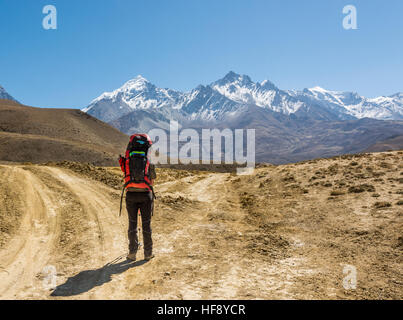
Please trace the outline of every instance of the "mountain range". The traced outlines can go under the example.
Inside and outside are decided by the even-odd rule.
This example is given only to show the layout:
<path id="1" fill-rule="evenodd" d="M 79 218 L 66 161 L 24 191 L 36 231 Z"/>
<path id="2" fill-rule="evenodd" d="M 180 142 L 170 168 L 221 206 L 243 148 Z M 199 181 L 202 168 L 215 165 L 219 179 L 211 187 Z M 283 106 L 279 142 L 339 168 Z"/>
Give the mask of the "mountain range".
<path id="1" fill-rule="evenodd" d="M 111 92 L 106 92 L 94 100 L 83 111 L 95 116 L 103 121 L 110 122 L 137 110 L 152 111 L 154 115 L 159 114 L 164 117 L 172 116 L 195 120 L 221 120 L 224 116 L 233 115 L 242 110 L 245 105 L 254 105 L 269 110 L 287 115 L 293 115 L 321 120 L 349 120 L 365 118 L 371 118 L 381 120 L 403 120 L 403 93 L 397 93 L 388 97 L 366 98 L 361 96 L 354 92 L 343 92 L 327 90 L 317 87 L 300 91 L 296 90 L 281 90 L 268 80 L 260 82 L 253 82 L 249 76 L 237 74 L 231 71 L 221 79 L 205 86 L 201 85 L 188 92 L 183 92 L 165 88 L 158 88 L 140 75 L 127 82 L 121 87 Z"/>
<path id="2" fill-rule="evenodd" d="M 379 142 L 403 135 L 403 93 L 397 93 L 388 97 L 369 98 L 363 97 L 353 92 L 330 91 L 317 87 L 301 90 L 282 90 L 270 81 L 254 82 L 249 76 L 237 74 L 231 71 L 222 78 L 208 85 L 200 85 L 188 92 L 183 92 L 166 88 L 159 88 L 140 75 L 111 92 L 106 92 L 91 102 L 83 111 L 110 124 L 126 134 L 137 132 L 147 132 L 155 127 L 168 130 L 170 120 L 177 120 L 182 128 L 193 128 L 199 131 L 204 128 L 256 129 L 256 157 L 258 161 L 268 161 L 274 163 L 284 163 L 364 151 Z M 395 148 L 403 148 L 398 144 Z"/>

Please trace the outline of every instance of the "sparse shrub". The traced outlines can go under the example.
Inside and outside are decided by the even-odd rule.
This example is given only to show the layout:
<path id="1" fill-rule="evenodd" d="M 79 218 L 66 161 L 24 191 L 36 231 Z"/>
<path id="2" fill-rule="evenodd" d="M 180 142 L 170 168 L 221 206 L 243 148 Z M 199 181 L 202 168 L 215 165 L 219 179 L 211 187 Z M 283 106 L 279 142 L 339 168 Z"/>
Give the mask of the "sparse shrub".
<path id="1" fill-rule="evenodd" d="M 295 189 L 299 189 L 301 187 L 297 184 L 289 184 L 291 185 L 287 185 L 287 187 Z"/>
<path id="2" fill-rule="evenodd" d="M 372 194 L 372 197 L 376 197 L 374 198 L 380 197 L 380 194 L 376 193 Z"/>
<path id="3" fill-rule="evenodd" d="M 332 196 L 338 196 L 346 194 L 346 192 L 342 190 L 334 190 L 329 194 Z"/>
<path id="4" fill-rule="evenodd" d="M 402 236 L 398 237 L 397 243 L 398 242 L 397 246 L 399 247 L 403 247 L 403 237 Z"/>
<path id="5" fill-rule="evenodd" d="M 350 166 L 357 166 L 358 164 L 358 162 L 354 161 L 353 160 L 350 164 Z"/>
<path id="6" fill-rule="evenodd" d="M 353 186 L 349 187 L 348 192 L 351 193 L 371 192 L 375 192 L 375 187 L 373 185 L 365 184 L 361 184 L 363 185 Z"/>
<path id="7" fill-rule="evenodd" d="M 178 205 L 189 204 L 193 203 L 193 201 L 187 198 L 180 196 L 176 197 L 168 195 L 161 197 L 160 200 L 163 203 L 169 205 Z"/>
<path id="8" fill-rule="evenodd" d="M 392 165 L 386 162 L 381 162 L 379 165 L 380 167 L 385 168 L 391 168 L 392 166 Z"/>
<path id="9" fill-rule="evenodd" d="M 380 202 L 376 202 L 374 205 L 375 208 L 383 208 L 390 207 L 393 205 L 389 202 L 384 201 Z"/>
<path id="10" fill-rule="evenodd" d="M 338 164 L 335 164 L 330 166 L 327 168 L 328 174 L 329 172 L 332 176 L 333 175 L 337 174 L 338 170 Z"/>
<path id="11" fill-rule="evenodd" d="M 242 194 L 240 198 L 241 206 L 243 208 L 247 208 L 252 206 L 254 202 L 255 199 L 253 195 L 245 193 L 243 194 Z"/>
<path id="12" fill-rule="evenodd" d="M 294 182 L 296 181 L 294 176 L 293 175 L 289 175 L 285 177 L 282 179 L 284 182 Z"/>
<path id="13" fill-rule="evenodd" d="M 399 200 L 396 204 L 399 205 L 403 205 L 403 200 Z"/>
<path id="14" fill-rule="evenodd" d="M 379 172 L 373 172 L 373 176 L 375 177 L 379 177 L 385 175 L 385 173 L 380 171 L 381 172 L 377 171 Z"/>

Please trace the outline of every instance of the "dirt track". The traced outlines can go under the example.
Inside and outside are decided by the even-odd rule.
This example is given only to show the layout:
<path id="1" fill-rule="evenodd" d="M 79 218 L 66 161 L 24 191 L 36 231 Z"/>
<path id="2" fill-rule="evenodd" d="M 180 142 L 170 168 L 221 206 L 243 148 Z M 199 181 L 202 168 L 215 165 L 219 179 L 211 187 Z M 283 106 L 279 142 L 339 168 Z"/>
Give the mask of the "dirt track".
<path id="1" fill-rule="evenodd" d="M 190 172 L 165 169 L 159 172 L 158 197 L 153 223 L 153 235 L 156 258 L 149 262 L 141 261 L 143 252 L 139 251 L 139 261 L 132 263 L 125 260 L 127 245 L 127 214 L 118 217 L 119 191 L 106 185 L 63 168 L 44 166 L 0 166 L 1 184 L 0 207 L 2 211 L 0 251 L 0 299 L 249 299 L 402 298 L 401 209 L 394 201 L 400 197 L 398 184 L 401 155 L 395 154 L 383 178 L 396 177 L 395 189 L 376 185 L 377 193 L 385 187 L 383 198 L 391 201 L 391 208 L 372 209 L 370 201 L 380 200 L 365 193 L 329 197 L 330 189 L 309 179 L 311 172 L 329 167 L 333 160 L 324 160 L 320 162 L 258 169 L 256 177 L 240 177 L 226 173 Z M 358 271 L 357 290 L 347 290 L 342 287 L 344 264 L 354 265 Z M 50 288 L 50 274 L 55 271 L 56 288 Z M 332 177 L 332 185 L 336 185 L 337 174 L 346 174 L 340 171 Z M 337 161 L 342 166 L 344 161 L 347 169 L 350 159 Z"/>

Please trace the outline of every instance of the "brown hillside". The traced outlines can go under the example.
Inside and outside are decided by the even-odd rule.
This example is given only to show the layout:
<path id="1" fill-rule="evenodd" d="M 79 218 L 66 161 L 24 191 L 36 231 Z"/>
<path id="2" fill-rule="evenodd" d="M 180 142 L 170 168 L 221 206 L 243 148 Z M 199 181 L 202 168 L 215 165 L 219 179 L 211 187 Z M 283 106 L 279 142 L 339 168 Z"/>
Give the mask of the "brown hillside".
<path id="1" fill-rule="evenodd" d="M 403 148 L 403 135 L 399 135 L 377 143 L 369 147 L 365 152 L 380 152 L 394 150 L 402 150 Z"/>
<path id="2" fill-rule="evenodd" d="M 115 164 L 117 155 L 124 150 L 128 140 L 127 136 L 111 126 L 76 109 L 59 109 L 37 108 L 21 105 L 9 100 L 0 100 L 0 161 L 25 162 L 29 161 L 35 163 L 41 162 L 66 160 L 84 162 L 89 162 L 99 165 L 110 165 Z"/>

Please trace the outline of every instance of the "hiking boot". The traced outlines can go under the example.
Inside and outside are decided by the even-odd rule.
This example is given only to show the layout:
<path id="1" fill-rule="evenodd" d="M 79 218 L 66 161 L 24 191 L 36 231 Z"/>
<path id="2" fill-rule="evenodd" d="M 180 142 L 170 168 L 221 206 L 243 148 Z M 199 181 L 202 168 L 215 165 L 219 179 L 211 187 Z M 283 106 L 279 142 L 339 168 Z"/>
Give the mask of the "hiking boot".
<path id="1" fill-rule="evenodd" d="M 148 261 L 155 257 L 155 255 L 153 254 L 148 254 L 144 256 L 144 258 L 147 262 Z"/>
<path id="2" fill-rule="evenodd" d="M 127 256 L 128 261 L 129 260 L 136 261 L 136 252 L 131 252 L 133 253 L 129 253 Z"/>

